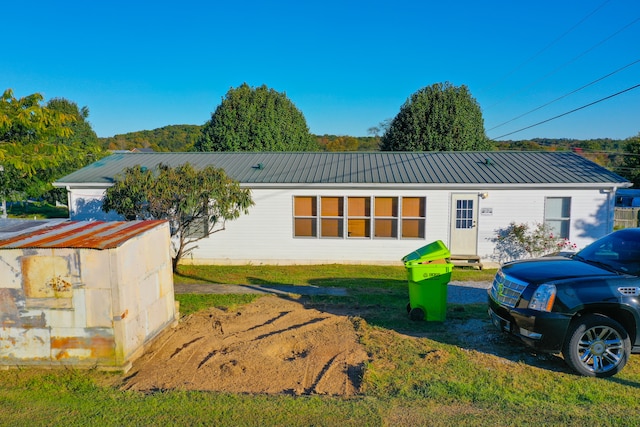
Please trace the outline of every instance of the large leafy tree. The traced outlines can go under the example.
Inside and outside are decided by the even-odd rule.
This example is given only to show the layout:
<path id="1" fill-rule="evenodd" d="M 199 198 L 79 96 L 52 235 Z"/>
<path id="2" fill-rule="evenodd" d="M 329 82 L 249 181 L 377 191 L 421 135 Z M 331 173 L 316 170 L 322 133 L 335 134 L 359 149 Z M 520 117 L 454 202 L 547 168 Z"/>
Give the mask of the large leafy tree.
<path id="1" fill-rule="evenodd" d="M 55 136 L 52 141 L 68 145 L 78 145 L 92 148 L 100 143 L 97 135 L 88 121 L 89 113 L 89 108 L 85 106 L 80 108 L 75 102 L 62 98 L 53 98 L 46 103 L 46 108 L 53 111 L 72 116 L 73 120 L 67 126 L 71 131 L 69 135 L 65 136 Z"/>
<path id="2" fill-rule="evenodd" d="M 467 87 L 463 86 L 456 87 L 447 82 L 434 84 L 421 89 L 410 96 L 408 100 L 404 103 L 396 117 L 392 120 L 381 139 L 380 150 L 387 151 L 459 151 L 491 149 L 491 145 L 486 137 L 482 115 L 479 105 L 471 95 Z"/>
<path id="3" fill-rule="evenodd" d="M 203 126 L 201 134 L 195 145 L 195 151 L 307 151 L 317 149 L 317 144 L 315 139 L 310 133 L 304 116 L 285 95 L 263 85 L 257 88 L 253 88 L 244 83 L 237 88 L 230 89 L 207 123 Z"/>
<path id="4" fill-rule="evenodd" d="M 7 89 L 0 98 L 0 142 L 4 143 L 23 142 L 38 142 L 53 136 L 71 136 L 71 129 L 63 126 L 75 120 L 72 116 L 63 112 L 47 108 L 41 105 L 44 98 L 41 94 L 37 93 L 21 98 L 15 98 L 12 89 Z"/>
<path id="5" fill-rule="evenodd" d="M 0 98 L 0 189 L 0 200 L 21 200 L 27 197 L 39 197 L 51 187 L 50 180 L 53 171 L 73 161 L 81 154 L 71 146 L 59 143 L 58 140 L 73 136 L 73 125 L 77 119 L 73 114 L 42 105 L 43 96 L 37 93 L 17 99 L 11 89 L 7 89 Z"/>
<path id="6" fill-rule="evenodd" d="M 249 189 L 241 188 L 239 183 L 228 177 L 222 169 L 217 169 L 211 166 L 198 170 L 188 163 L 174 168 L 161 164 L 153 170 L 138 166 L 126 169 L 117 177 L 113 186 L 107 189 L 103 202 L 102 209 L 106 212 L 113 210 L 128 220 L 143 219 L 166 219 L 170 222 L 173 250 L 173 266 L 174 270 L 181 259 L 193 250 L 195 242 L 216 232 L 224 230 L 226 221 L 236 219 L 243 213 L 247 215 L 249 207 L 254 204 Z"/>
<path id="7" fill-rule="evenodd" d="M 65 125 L 71 132 L 67 135 L 54 135 L 49 138 L 49 142 L 55 146 L 65 146 L 69 153 L 64 162 L 60 162 L 57 166 L 48 168 L 46 171 L 42 171 L 37 174 L 37 179 L 46 192 L 42 195 L 51 202 L 55 200 L 66 201 L 66 190 L 58 188 L 52 189 L 50 183 L 63 176 L 94 162 L 107 155 L 107 151 L 101 147 L 98 137 L 88 121 L 89 109 L 85 106 L 81 108 L 74 102 L 61 98 L 54 98 L 45 105 L 50 110 L 72 116 L 73 120 Z"/>

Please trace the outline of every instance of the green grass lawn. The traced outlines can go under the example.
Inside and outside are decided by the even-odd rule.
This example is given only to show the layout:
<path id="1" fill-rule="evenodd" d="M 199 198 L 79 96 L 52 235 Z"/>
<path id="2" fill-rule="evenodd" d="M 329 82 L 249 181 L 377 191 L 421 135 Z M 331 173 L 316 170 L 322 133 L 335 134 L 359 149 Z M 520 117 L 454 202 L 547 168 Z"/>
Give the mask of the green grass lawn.
<path id="1" fill-rule="evenodd" d="M 304 265 L 282 266 L 263 265 L 257 266 L 250 265 L 228 266 L 198 266 L 180 265 L 174 277 L 175 283 L 249 284 L 288 284 L 345 287 L 353 289 L 360 287 L 385 287 L 387 283 L 400 282 L 406 284 L 407 276 L 405 267 L 401 265 L 396 266 L 374 265 L 348 265 L 333 264 L 329 265 Z M 497 270 L 493 269 L 476 270 L 468 268 L 454 268 L 451 281 L 492 281 Z"/>
<path id="2" fill-rule="evenodd" d="M 13 203 L 7 206 L 7 214 L 9 218 L 28 219 L 40 219 L 63 218 L 68 218 L 69 214 L 68 209 L 65 207 L 54 206 L 44 202 L 23 202 L 19 203 Z"/>
<path id="3" fill-rule="evenodd" d="M 314 297 L 307 302 L 316 308 L 331 311 L 354 311 L 353 323 L 370 357 L 364 372 L 362 395 L 350 398 L 319 396 L 274 396 L 166 390 L 145 393 L 121 390 L 117 387 L 122 375 L 94 371 L 17 369 L 0 371 L 0 425 L 84 425 L 109 426 L 132 425 L 275 426 L 424 426 L 591 425 L 628 426 L 640 425 L 640 356 L 633 356 L 623 371 L 611 379 L 580 378 L 568 371 L 560 361 L 537 358 L 519 347 L 507 352 L 487 344 L 477 347 L 465 344 L 455 332 L 466 322 L 486 323 L 486 304 L 448 307 L 446 322 L 411 322 L 406 316 L 407 285 L 404 267 L 331 265 L 273 267 L 269 266 L 181 267 L 176 277 L 176 283 L 292 284 L 343 287 L 350 291 L 347 297 Z M 178 295 L 182 315 L 209 306 L 232 306 L 249 302 L 259 295 Z M 451 280 L 489 281 L 495 271 L 455 270 Z M 481 341 L 484 328 L 477 331 Z"/>

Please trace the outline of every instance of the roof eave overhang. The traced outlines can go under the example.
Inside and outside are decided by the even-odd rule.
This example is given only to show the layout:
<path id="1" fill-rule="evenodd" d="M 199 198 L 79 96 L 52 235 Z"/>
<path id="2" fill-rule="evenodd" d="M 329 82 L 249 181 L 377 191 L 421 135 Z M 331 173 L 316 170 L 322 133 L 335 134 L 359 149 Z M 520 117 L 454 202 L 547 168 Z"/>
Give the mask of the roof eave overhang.
<path id="1" fill-rule="evenodd" d="M 243 182 L 240 187 L 256 189 L 340 189 L 348 188 L 375 189 L 430 190 L 453 190 L 457 189 L 474 190 L 503 189 L 501 190 L 552 188 L 557 189 L 591 189 L 614 188 L 627 188 L 632 186 L 632 182 L 607 182 L 585 183 L 251 183 Z M 107 189 L 114 183 L 76 183 L 54 182 L 53 186 L 58 188 L 75 189 Z"/>
<path id="2" fill-rule="evenodd" d="M 341 189 L 347 188 L 376 189 L 430 190 L 455 190 L 459 189 L 470 190 L 485 190 L 492 189 L 496 190 L 533 189 L 581 189 L 626 188 L 633 185 L 629 182 L 599 182 L 597 183 L 516 183 L 511 184 L 483 183 L 436 183 L 432 184 L 420 183 L 396 183 L 392 184 L 386 183 L 368 183 L 364 184 L 360 183 L 290 183 L 284 184 L 242 183 L 240 186 L 255 189 Z"/>
<path id="3" fill-rule="evenodd" d="M 96 182 L 91 183 L 63 182 L 53 182 L 51 186 L 58 188 L 64 188 L 68 189 L 73 188 L 81 188 L 102 189 L 106 189 L 114 185 L 111 183 L 94 183 Z"/>

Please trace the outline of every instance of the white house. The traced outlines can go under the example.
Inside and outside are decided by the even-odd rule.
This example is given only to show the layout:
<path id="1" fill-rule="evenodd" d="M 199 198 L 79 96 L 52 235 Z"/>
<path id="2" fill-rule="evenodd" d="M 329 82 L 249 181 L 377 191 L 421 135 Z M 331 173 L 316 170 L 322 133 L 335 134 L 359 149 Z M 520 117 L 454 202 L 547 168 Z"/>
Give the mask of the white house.
<path id="1" fill-rule="evenodd" d="M 196 167 L 212 166 L 224 169 L 228 175 L 250 189 L 255 203 L 249 214 L 228 223 L 226 230 L 203 239 L 185 262 L 238 264 L 399 263 L 403 256 L 435 240 L 442 240 L 448 247 L 454 259 L 476 259 L 486 264 L 500 262 L 494 240 L 498 232 L 512 223 L 546 223 L 581 248 L 613 230 L 615 194 L 617 189 L 632 186 L 627 180 L 576 154 L 569 152 L 491 152 L 314 152 L 276 153 L 254 152 L 228 153 L 126 153 L 114 154 L 60 179 L 53 185 L 68 189 L 71 220 L 120 219 L 112 213 L 107 215 L 100 210 L 104 190 L 112 185 L 115 176 L 126 168 L 136 165 L 153 168 L 162 163 L 172 166 L 188 162 Z"/>

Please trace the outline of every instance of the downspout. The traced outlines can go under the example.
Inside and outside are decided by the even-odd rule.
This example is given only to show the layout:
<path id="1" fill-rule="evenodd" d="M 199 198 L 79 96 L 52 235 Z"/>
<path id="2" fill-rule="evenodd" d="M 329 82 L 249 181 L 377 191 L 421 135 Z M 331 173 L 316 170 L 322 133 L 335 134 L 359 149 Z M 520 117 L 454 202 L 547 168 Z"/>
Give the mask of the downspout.
<path id="1" fill-rule="evenodd" d="M 67 202 L 69 217 L 70 220 L 71 218 L 71 211 L 72 213 L 71 206 L 71 193 L 70 186 L 68 185 L 64 187 L 67 191 Z"/>
<path id="2" fill-rule="evenodd" d="M 616 187 L 613 187 L 611 191 L 607 195 L 608 200 L 607 201 L 607 222 L 608 220 L 607 229 L 608 233 L 612 231 L 615 224 L 615 213 L 612 207 L 612 203 L 615 203 L 615 199 Z M 613 193 L 613 199 L 611 198 Z"/>
<path id="3" fill-rule="evenodd" d="M 0 197 L 2 197 L 2 202 L 1 206 L 2 212 L 0 215 L 0 218 L 5 219 L 9 216 L 7 214 L 6 203 L 6 199 L 4 195 Z M 0 173 L 4 173 L 4 169 L 3 165 L 0 165 Z"/>
<path id="4" fill-rule="evenodd" d="M 607 192 L 607 230 L 606 228 L 607 233 L 611 233 L 615 225 L 615 195 L 618 187 L 614 186 L 609 190 L 602 190 Z"/>

